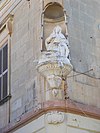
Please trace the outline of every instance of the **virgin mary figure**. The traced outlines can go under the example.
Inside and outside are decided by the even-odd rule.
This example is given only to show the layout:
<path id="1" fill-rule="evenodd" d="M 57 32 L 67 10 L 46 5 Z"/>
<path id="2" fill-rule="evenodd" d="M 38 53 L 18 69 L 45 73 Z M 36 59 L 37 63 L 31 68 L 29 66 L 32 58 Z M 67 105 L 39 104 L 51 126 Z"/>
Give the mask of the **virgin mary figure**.
<path id="1" fill-rule="evenodd" d="M 62 31 L 61 27 L 60 26 L 56 26 L 53 30 L 53 31 L 50 35 L 45 41 L 45 46 L 46 44 L 47 51 L 52 51 L 59 52 L 60 56 L 62 57 L 66 57 L 67 58 L 69 54 L 68 43 L 69 45 L 68 39 L 66 39 L 64 35 L 63 35 L 61 31 Z"/>

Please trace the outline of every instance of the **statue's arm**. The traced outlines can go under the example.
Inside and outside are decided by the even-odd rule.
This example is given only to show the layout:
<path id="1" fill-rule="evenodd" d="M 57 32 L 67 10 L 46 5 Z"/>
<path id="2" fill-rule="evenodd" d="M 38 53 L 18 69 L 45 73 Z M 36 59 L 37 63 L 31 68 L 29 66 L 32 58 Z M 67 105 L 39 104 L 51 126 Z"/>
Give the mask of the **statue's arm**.
<path id="1" fill-rule="evenodd" d="M 46 40 L 46 43 L 49 44 L 55 37 L 52 33 Z"/>

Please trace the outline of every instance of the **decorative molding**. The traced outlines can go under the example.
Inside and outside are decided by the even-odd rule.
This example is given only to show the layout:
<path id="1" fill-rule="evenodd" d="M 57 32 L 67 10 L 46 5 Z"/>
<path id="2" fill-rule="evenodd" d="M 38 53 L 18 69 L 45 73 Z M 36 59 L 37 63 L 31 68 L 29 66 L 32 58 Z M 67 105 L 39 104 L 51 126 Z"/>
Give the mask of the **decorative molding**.
<path id="1" fill-rule="evenodd" d="M 11 37 L 13 26 L 13 15 L 9 14 L 5 20 L 4 23 L 3 22 L 0 26 L 0 47 L 3 43 L 4 45 L 5 39 L 7 42 L 9 34 Z"/>
<path id="2" fill-rule="evenodd" d="M 51 75 L 47 77 L 47 80 L 51 88 L 59 88 L 61 84 L 62 80 L 62 78 L 58 76 L 52 75 Z"/>
<path id="3" fill-rule="evenodd" d="M 11 0 L 1 0 L 0 7 L 0 11 L 8 4 Z"/>
<path id="4" fill-rule="evenodd" d="M 43 104 L 43 103 L 41 104 L 42 108 L 36 111 L 27 112 L 27 113 L 22 116 L 21 117 L 20 121 L 16 123 L 12 122 L 8 124 L 5 128 L 3 128 L 1 133 L 12 133 L 16 130 L 24 126 L 30 122 L 36 119 L 45 114 L 50 112 L 51 111 L 55 111 L 69 113 L 80 115 L 90 118 L 92 118 L 100 120 L 100 109 L 96 107 L 89 105 L 87 105 L 79 103 L 73 101 L 68 99 L 67 101 L 64 100 L 48 101 Z"/>
<path id="5" fill-rule="evenodd" d="M 57 96 L 59 92 L 58 89 L 52 89 L 52 93 L 55 98 Z"/>
<path id="6" fill-rule="evenodd" d="M 22 0 L 8 0 L 7 4 L 6 2 L 5 4 L 0 10 L 0 19 L 1 17 L 0 22 L 0 26 L 1 26 L 5 23 L 8 18 L 10 14 L 15 8 Z"/>
<path id="7" fill-rule="evenodd" d="M 47 23 L 55 23 L 64 21 L 64 17 L 61 17 L 57 19 L 52 19 L 44 18 L 44 21 Z"/>
<path id="8" fill-rule="evenodd" d="M 61 6 L 62 6 L 63 9 L 63 4 L 62 0 L 44 0 L 44 10 L 47 8 L 49 8 L 47 7 L 54 3 L 59 4 Z"/>
<path id="9" fill-rule="evenodd" d="M 11 37 L 12 32 L 13 22 L 13 15 L 10 15 L 10 16 L 6 23 L 6 27 L 8 31 L 8 33 Z"/>
<path id="10" fill-rule="evenodd" d="M 46 116 L 47 122 L 50 124 L 58 124 L 63 122 L 64 120 L 64 114 L 65 113 L 56 111 L 52 111 L 46 114 Z"/>

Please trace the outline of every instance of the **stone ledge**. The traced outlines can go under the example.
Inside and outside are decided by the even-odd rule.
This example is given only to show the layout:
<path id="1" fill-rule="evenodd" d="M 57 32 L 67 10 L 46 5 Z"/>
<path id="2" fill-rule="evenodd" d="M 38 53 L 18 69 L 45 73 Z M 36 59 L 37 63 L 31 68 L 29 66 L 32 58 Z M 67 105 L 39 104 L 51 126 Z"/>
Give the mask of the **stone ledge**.
<path id="1" fill-rule="evenodd" d="M 44 114 L 53 110 L 60 111 L 67 113 L 69 113 L 81 115 L 85 117 L 91 118 L 98 119 L 100 120 L 100 109 L 92 106 L 79 103 L 73 101 L 68 99 L 69 100 L 63 101 L 49 101 L 45 102 L 42 104 L 42 108 L 36 111 L 32 111 L 27 113 L 22 116 L 21 117 L 19 121 L 15 123 L 16 122 L 12 122 L 8 124 L 5 128 L 1 129 L 1 133 L 11 133 L 20 128 L 24 126 L 30 122 L 38 118 Z"/>

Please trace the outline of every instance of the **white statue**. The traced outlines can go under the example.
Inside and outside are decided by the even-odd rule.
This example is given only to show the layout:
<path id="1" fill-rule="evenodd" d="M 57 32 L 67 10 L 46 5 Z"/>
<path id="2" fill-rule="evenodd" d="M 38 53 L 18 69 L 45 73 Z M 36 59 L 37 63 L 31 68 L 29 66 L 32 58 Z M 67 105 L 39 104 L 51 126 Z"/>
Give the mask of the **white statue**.
<path id="1" fill-rule="evenodd" d="M 66 37 L 61 33 L 62 30 L 60 26 L 56 26 L 53 30 L 53 31 L 50 35 L 46 40 L 45 43 L 47 50 L 48 51 L 55 51 L 60 53 L 60 56 L 65 57 L 67 58 L 69 54 L 68 43 L 69 45 L 68 39 L 64 38 Z"/>

